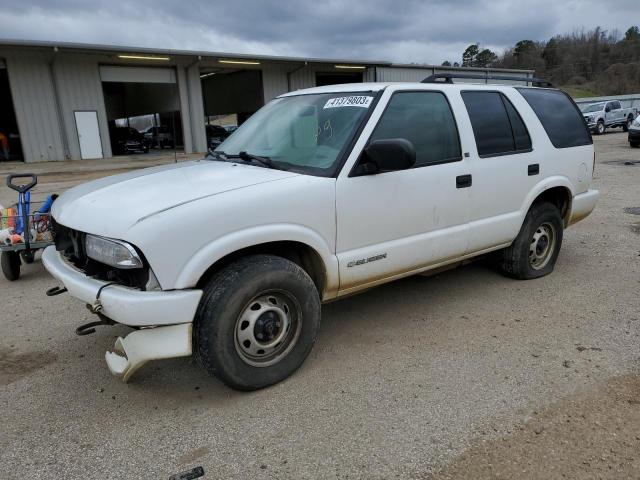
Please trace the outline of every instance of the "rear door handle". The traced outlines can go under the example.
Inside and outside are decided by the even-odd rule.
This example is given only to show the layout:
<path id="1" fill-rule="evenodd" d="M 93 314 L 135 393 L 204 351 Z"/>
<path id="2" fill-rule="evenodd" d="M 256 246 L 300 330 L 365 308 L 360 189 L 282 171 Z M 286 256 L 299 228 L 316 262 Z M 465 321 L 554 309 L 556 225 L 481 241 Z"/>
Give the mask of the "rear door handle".
<path id="1" fill-rule="evenodd" d="M 538 175 L 540 170 L 539 168 L 539 164 L 532 164 L 528 165 L 528 174 L 529 176 Z"/>
<path id="2" fill-rule="evenodd" d="M 465 175 L 461 175 L 456 177 L 456 188 L 467 188 L 472 186 L 472 176 L 471 174 L 467 174 Z"/>

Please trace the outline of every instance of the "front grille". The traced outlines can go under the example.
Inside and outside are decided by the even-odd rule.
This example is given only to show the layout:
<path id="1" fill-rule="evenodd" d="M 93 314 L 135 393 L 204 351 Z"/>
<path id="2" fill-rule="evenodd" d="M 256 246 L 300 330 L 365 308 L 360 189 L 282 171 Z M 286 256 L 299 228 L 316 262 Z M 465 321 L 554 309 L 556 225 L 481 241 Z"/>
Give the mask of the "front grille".
<path id="1" fill-rule="evenodd" d="M 116 282 L 125 286 L 145 290 L 149 277 L 149 270 L 147 263 L 139 252 L 145 266 L 138 269 L 119 269 L 94 260 L 90 258 L 86 255 L 85 244 L 86 233 L 69 228 L 56 222 L 54 218 L 51 218 L 53 237 L 56 250 L 60 252 L 68 261 L 87 276 L 100 280 L 112 282 Z"/>

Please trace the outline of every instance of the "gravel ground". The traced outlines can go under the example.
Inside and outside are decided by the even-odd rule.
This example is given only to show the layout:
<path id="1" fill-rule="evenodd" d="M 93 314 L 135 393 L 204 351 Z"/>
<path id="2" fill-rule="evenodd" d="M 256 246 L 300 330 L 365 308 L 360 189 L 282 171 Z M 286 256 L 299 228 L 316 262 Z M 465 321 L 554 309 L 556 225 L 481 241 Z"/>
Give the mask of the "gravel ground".
<path id="1" fill-rule="evenodd" d="M 527 282 L 506 279 L 479 262 L 432 277 L 411 277 L 323 307 L 321 335 L 309 359 L 290 380 L 255 393 L 237 393 L 210 378 L 188 358 L 151 363 L 135 375 L 130 384 L 122 384 L 109 374 L 102 357 L 117 335 L 126 334 L 125 327 L 101 328 L 93 335 L 78 338 L 72 331 L 91 316 L 82 304 L 65 295 L 47 299 L 42 292 L 55 284 L 38 262 L 25 267 L 22 279 L 11 284 L 0 278 L 2 312 L 0 323 L 0 478 L 161 479 L 201 464 L 208 478 L 561 478 L 638 478 L 640 439 L 640 217 L 622 210 L 640 206 L 640 164 L 624 166 L 624 161 L 640 161 L 640 151 L 629 148 L 624 134 L 610 133 L 595 139 L 598 156 L 595 183 L 602 196 L 594 214 L 568 230 L 554 274 Z"/>

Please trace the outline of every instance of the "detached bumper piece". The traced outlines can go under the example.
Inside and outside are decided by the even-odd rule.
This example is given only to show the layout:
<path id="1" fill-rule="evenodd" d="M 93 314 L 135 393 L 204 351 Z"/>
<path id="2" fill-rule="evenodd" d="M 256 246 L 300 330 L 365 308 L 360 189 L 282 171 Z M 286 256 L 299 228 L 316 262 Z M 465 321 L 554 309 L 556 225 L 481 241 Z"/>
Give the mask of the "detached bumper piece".
<path id="1" fill-rule="evenodd" d="M 192 323 L 150 328 L 144 328 L 134 331 L 125 337 L 118 337 L 112 352 L 106 352 L 105 357 L 109 370 L 112 374 L 121 378 L 123 382 L 127 382 L 132 375 L 148 361 L 188 356 L 192 355 Z"/>

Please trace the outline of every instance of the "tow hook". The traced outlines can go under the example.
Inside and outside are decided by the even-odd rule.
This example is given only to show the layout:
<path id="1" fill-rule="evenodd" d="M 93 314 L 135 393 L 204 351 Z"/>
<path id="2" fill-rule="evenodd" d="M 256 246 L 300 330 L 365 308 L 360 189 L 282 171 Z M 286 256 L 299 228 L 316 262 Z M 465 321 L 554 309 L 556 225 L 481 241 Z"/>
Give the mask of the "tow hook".
<path id="1" fill-rule="evenodd" d="M 100 320 L 87 323 L 80 326 L 76 328 L 75 333 L 80 336 L 88 335 L 96 332 L 94 327 L 101 326 L 110 326 L 116 323 L 112 320 L 97 312 L 93 312 L 91 305 L 87 304 L 87 308 L 98 316 Z"/>
<path id="2" fill-rule="evenodd" d="M 52 297 L 50 296 L 54 296 L 67 292 L 67 287 L 62 287 L 56 286 L 46 290 L 46 295 Z"/>

